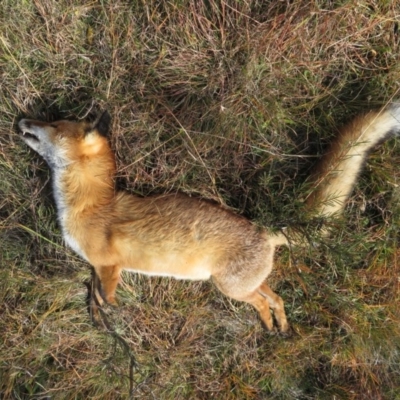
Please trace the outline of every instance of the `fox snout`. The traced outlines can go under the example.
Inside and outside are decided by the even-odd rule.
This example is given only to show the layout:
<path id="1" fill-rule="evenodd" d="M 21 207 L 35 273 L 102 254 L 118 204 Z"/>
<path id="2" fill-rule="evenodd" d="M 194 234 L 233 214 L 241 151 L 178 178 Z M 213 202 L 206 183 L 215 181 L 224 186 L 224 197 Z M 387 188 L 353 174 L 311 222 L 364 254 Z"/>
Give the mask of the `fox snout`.
<path id="1" fill-rule="evenodd" d="M 38 142 L 45 137 L 47 138 L 48 134 L 44 125 L 38 121 L 36 121 L 28 119 L 22 119 L 18 124 L 20 130 L 22 134 L 23 139 L 32 139 L 38 141 Z"/>
<path id="2" fill-rule="evenodd" d="M 37 128 L 34 124 L 33 120 L 26 119 L 22 119 L 18 124 L 21 134 L 22 139 L 34 150 L 39 152 L 40 143 L 42 139 L 43 134 L 42 130 Z"/>
<path id="3" fill-rule="evenodd" d="M 42 156 L 46 160 L 50 167 L 55 167 L 62 161 L 57 148 L 54 143 L 53 132 L 54 128 L 49 124 L 38 121 L 27 119 L 23 119 L 17 124 L 21 133 L 21 137 L 27 145 Z"/>
<path id="4" fill-rule="evenodd" d="M 23 119 L 19 121 L 18 126 L 20 131 L 24 136 L 31 128 L 31 120 L 27 119 Z"/>

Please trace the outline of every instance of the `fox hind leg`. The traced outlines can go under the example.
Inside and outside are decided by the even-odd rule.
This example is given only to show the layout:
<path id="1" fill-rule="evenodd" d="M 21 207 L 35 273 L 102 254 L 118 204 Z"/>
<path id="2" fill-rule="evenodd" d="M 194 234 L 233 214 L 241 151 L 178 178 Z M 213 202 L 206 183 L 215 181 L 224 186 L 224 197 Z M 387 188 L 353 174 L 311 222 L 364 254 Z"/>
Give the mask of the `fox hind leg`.
<path id="1" fill-rule="evenodd" d="M 284 303 L 281 297 L 274 293 L 266 283 L 261 283 L 259 287 L 245 293 L 242 288 L 238 293 L 238 289 L 236 285 L 228 284 L 225 277 L 223 279 L 214 276 L 214 282 L 222 293 L 236 300 L 247 302 L 253 306 L 259 313 L 261 319 L 268 331 L 272 331 L 276 330 L 274 327 L 274 321 L 270 309 L 274 310 L 274 316 L 280 332 L 284 333 L 288 332 L 289 328 L 284 308 Z"/>
<path id="2" fill-rule="evenodd" d="M 274 326 L 273 318 L 270 311 L 270 304 L 267 298 L 262 295 L 256 290 L 250 294 L 240 299 L 241 300 L 250 304 L 257 310 L 263 323 L 268 331 L 273 332 L 277 330 Z"/>
<path id="3" fill-rule="evenodd" d="M 274 317 L 278 326 L 278 330 L 282 333 L 288 333 L 289 327 L 284 308 L 284 303 L 281 297 L 274 293 L 266 283 L 262 283 L 258 288 L 251 293 L 238 299 L 246 302 L 252 305 L 259 313 L 260 317 L 268 331 L 274 331 L 273 319 L 271 315 L 270 309 L 272 309 L 274 313 Z"/>
<path id="4" fill-rule="evenodd" d="M 279 329 L 282 333 L 287 333 L 289 329 L 289 326 L 284 308 L 284 303 L 281 297 L 274 293 L 269 286 L 264 281 L 257 290 L 258 294 L 265 298 L 269 304 L 270 308 L 274 311 L 274 316 L 277 322 Z"/>

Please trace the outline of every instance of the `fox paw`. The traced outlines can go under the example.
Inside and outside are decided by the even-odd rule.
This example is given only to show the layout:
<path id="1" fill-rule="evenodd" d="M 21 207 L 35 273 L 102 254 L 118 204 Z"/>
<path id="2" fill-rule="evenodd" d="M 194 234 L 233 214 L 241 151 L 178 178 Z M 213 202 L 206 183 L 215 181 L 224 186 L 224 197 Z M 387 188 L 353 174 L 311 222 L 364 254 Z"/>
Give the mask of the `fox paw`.
<path id="1" fill-rule="evenodd" d="M 110 305 L 114 307 L 118 307 L 119 305 L 115 297 L 113 295 L 111 298 L 111 296 L 106 299 L 108 305 Z"/>

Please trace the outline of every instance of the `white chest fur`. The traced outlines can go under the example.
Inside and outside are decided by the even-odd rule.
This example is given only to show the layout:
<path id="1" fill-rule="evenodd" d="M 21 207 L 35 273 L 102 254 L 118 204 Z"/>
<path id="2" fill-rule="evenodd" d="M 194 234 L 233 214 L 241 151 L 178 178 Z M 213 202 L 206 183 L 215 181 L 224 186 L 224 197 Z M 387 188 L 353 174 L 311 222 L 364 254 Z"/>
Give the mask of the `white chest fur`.
<path id="1" fill-rule="evenodd" d="M 62 183 L 63 171 L 62 169 L 58 169 L 53 172 L 53 192 L 57 208 L 58 219 L 61 226 L 63 237 L 67 245 L 75 252 L 79 255 L 86 260 L 88 260 L 86 255 L 81 246 L 74 236 L 67 230 L 66 222 L 71 214 L 71 211 L 69 210 L 65 200 L 66 197 L 63 191 Z"/>

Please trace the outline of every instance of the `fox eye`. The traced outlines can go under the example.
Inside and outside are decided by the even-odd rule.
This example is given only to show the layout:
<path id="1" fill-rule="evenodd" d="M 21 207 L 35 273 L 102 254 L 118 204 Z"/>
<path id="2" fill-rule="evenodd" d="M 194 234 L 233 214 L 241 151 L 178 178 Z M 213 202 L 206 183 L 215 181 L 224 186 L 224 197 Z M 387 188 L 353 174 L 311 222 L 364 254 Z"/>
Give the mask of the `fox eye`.
<path id="1" fill-rule="evenodd" d="M 55 128 L 57 128 L 57 125 L 55 124 L 50 124 L 49 123 L 50 127 Z"/>

